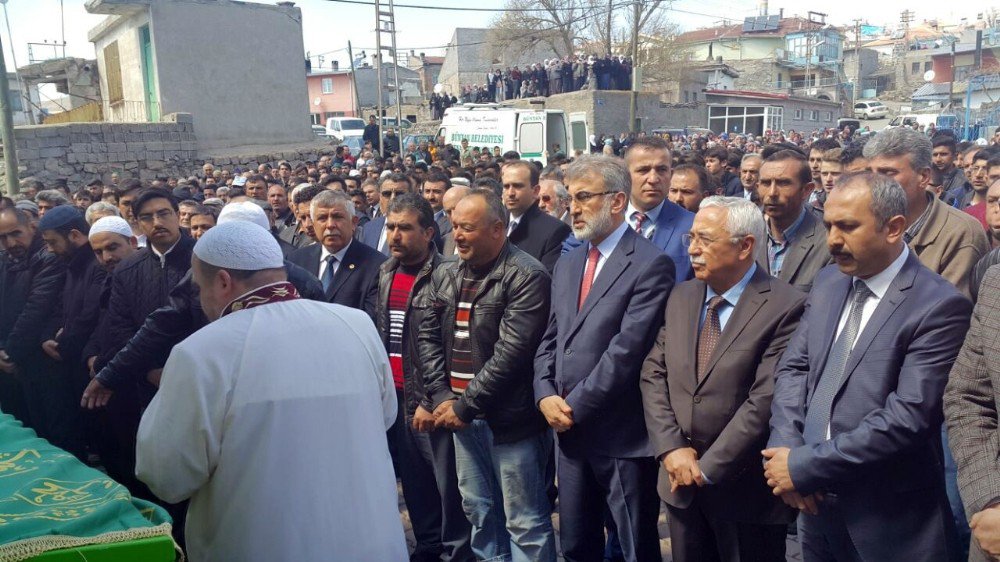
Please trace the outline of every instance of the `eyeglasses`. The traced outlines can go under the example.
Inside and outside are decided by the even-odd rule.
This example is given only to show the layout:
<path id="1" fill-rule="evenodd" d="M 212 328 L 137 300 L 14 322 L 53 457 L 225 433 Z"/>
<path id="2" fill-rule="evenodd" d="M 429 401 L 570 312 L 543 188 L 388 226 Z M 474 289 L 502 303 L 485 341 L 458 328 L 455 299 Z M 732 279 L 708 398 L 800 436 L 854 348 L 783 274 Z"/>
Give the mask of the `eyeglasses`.
<path id="1" fill-rule="evenodd" d="M 572 196 L 572 198 L 576 203 L 581 204 L 585 204 L 592 199 L 596 197 L 610 195 L 618 192 L 607 191 L 599 193 L 594 193 L 583 191 L 581 191 Z"/>
<path id="2" fill-rule="evenodd" d="M 168 209 L 163 209 L 153 214 L 141 214 L 138 216 L 138 220 L 143 223 L 152 223 L 156 219 L 165 220 L 170 217 L 174 214 L 172 210 Z"/>
<path id="3" fill-rule="evenodd" d="M 702 247 L 710 246 L 716 242 L 726 238 L 713 238 L 689 232 L 682 235 L 682 242 L 685 246 L 689 246 L 693 244 Z M 732 242 L 742 239 L 740 236 L 732 236 L 727 238 Z"/>

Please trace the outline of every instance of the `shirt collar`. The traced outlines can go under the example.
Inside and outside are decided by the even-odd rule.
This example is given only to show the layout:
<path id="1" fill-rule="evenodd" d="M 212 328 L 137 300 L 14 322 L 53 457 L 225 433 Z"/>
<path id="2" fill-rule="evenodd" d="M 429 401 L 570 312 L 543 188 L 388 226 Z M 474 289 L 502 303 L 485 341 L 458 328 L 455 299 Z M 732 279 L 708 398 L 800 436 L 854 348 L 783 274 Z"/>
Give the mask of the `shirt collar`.
<path id="1" fill-rule="evenodd" d="M 907 242 L 911 242 L 920 232 L 923 227 L 926 223 L 932 207 L 935 202 L 935 197 L 928 192 L 927 194 L 928 204 L 921 216 L 911 225 L 907 228 L 904 234 Z"/>
<path id="2" fill-rule="evenodd" d="M 629 227 L 628 222 L 624 221 L 617 228 L 600 243 L 596 246 L 601 255 L 604 259 L 608 258 L 617 246 L 625 232 Z M 592 243 L 589 247 L 593 247 Z"/>
<path id="3" fill-rule="evenodd" d="M 758 266 L 754 262 L 749 269 L 744 275 L 739 282 L 721 295 L 728 305 L 735 307 L 753 276 Z M 712 298 L 719 295 L 708 285 L 705 298 L 705 304 Z"/>
<path id="4" fill-rule="evenodd" d="M 784 242 L 782 244 L 788 245 L 793 240 L 804 221 L 806 212 L 809 212 L 804 205 L 799 215 L 795 222 L 782 232 Z M 772 242 L 777 243 L 777 241 L 773 239 L 770 228 L 768 228 L 768 237 Z"/>
<path id="5" fill-rule="evenodd" d="M 159 258 L 161 265 L 165 264 L 166 259 L 169 254 L 177 245 L 180 241 L 180 237 L 166 252 L 161 254 L 155 247 L 154 245 L 150 244 L 148 246 L 155 256 Z"/>
<path id="6" fill-rule="evenodd" d="M 326 247 L 321 244 L 321 261 L 325 261 L 328 257 L 328 256 L 333 255 L 339 263 L 342 263 L 345 255 L 353 241 L 354 240 L 350 240 L 346 246 L 339 251 L 335 253 L 331 254 Z"/>
<path id="7" fill-rule="evenodd" d="M 656 223 L 658 217 L 663 208 L 665 200 L 653 208 L 643 213 L 646 215 L 646 224 Z M 635 212 L 641 212 L 630 202 L 627 209 L 626 217 L 631 218 Z"/>
<path id="8" fill-rule="evenodd" d="M 887 267 L 882 271 L 864 280 L 862 280 L 873 293 L 881 300 L 889 288 L 891 284 L 902 268 L 910 252 L 909 248 L 904 243 L 903 250 L 897 258 Z"/>

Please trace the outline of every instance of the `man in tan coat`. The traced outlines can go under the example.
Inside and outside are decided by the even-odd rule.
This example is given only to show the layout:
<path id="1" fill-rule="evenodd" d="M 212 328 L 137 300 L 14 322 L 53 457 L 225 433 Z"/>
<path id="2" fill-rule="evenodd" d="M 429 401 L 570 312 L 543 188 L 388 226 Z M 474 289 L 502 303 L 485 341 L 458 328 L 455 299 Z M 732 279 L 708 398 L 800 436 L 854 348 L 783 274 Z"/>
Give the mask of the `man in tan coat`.
<path id="1" fill-rule="evenodd" d="M 880 132 L 864 147 L 864 155 L 869 161 L 869 170 L 890 176 L 900 183 L 907 195 L 907 227 L 905 238 L 909 246 L 917 255 L 921 263 L 953 284 L 970 299 L 969 274 L 979 259 L 989 251 L 989 244 L 981 224 L 969 215 L 951 207 L 927 191 L 931 173 L 931 141 L 918 131 L 903 127 Z"/>

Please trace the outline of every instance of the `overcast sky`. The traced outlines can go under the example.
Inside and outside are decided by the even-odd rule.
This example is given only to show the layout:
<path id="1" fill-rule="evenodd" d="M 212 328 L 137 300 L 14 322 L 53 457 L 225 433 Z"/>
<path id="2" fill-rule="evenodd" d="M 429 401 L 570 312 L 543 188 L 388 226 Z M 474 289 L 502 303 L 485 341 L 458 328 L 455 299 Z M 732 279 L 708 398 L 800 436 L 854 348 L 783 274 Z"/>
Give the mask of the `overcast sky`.
<path id="1" fill-rule="evenodd" d="M 333 56 L 346 64 L 346 41 L 351 40 L 356 51 L 365 50 L 370 54 L 374 47 L 374 9 L 369 6 L 346 4 L 328 0 L 297 0 L 296 4 L 303 11 L 305 50 L 313 54 L 326 53 L 327 66 Z M 442 55 L 442 47 L 448 43 L 455 27 L 487 27 L 496 13 L 410 9 L 397 7 L 398 48 Z M 61 41 L 60 0 L 5 0 L 13 37 L 8 36 L 6 25 L 0 28 L 8 70 L 13 68 L 12 55 L 21 67 L 28 62 L 28 42 Z M 899 12 L 904 6 L 915 11 L 917 21 L 938 17 L 945 21 L 957 21 L 961 17 L 975 18 L 977 8 L 970 2 L 943 3 L 926 0 L 879 2 L 868 0 L 839 0 L 820 4 L 828 13 L 827 22 L 844 25 L 862 13 L 873 25 L 895 25 L 899 19 Z M 735 22 L 759 12 L 760 0 L 677 0 L 672 4 L 671 19 L 684 30 L 717 25 L 725 16 Z M 64 0 L 66 51 L 68 56 L 95 58 L 94 46 L 86 40 L 88 30 L 100 23 L 105 16 L 88 14 L 83 7 L 84 0 Z M 463 0 L 399 0 L 405 4 L 491 8 L 503 7 L 505 0 L 480 0 L 474 3 Z M 788 0 L 770 0 L 769 13 L 776 14 L 781 7 L 787 16 L 797 13 L 804 16 L 807 4 Z M 36 48 L 35 58 L 51 56 L 52 49 Z M 964 12 L 951 12 L 943 4 L 962 4 Z M 279 0 L 259 0 L 272 5 Z"/>

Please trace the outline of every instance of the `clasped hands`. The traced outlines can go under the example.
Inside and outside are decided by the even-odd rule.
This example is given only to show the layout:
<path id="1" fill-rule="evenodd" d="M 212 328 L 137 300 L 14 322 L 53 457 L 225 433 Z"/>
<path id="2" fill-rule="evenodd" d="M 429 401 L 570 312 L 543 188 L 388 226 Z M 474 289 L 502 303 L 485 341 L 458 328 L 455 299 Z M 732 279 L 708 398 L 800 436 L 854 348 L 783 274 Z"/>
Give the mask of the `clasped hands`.
<path id="1" fill-rule="evenodd" d="M 463 429 L 469 425 L 464 422 L 455 414 L 454 409 L 455 399 L 451 399 L 443 402 L 436 408 L 433 413 L 429 411 L 422 406 L 417 406 L 413 417 L 412 426 L 415 431 L 422 432 L 430 432 L 436 429 L 444 429 L 459 430 Z"/>
<path id="2" fill-rule="evenodd" d="M 779 497 L 789 506 L 811 515 L 818 515 L 818 505 L 823 499 L 822 494 L 818 493 L 804 496 L 796 490 L 792 481 L 788 465 L 788 459 L 790 451 L 789 447 L 776 447 L 763 450 L 762 454 L 766 460 L 764 464 L 764 475 L 768 484 L 772 489 L 773 494 Z"/>

